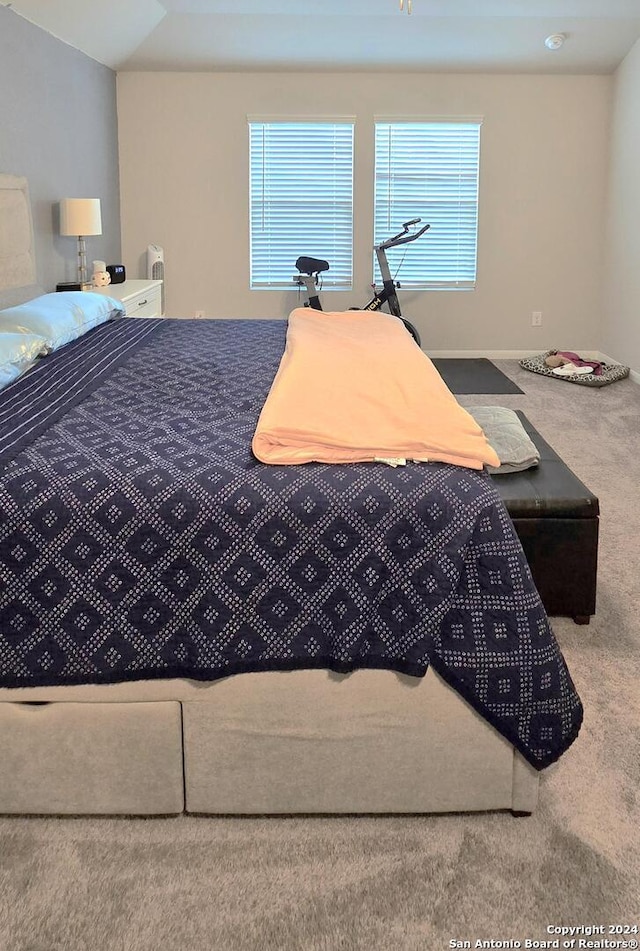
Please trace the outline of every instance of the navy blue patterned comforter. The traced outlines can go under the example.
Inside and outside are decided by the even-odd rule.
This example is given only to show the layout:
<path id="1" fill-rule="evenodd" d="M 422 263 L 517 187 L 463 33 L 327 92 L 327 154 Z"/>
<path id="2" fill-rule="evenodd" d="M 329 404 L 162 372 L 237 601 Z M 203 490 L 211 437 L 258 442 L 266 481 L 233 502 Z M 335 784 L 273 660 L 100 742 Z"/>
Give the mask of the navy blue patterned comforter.
<path id="1" fill-rule="evenodd" d="M 210 680 L 247 671 L 321 667 L 343 672 L 361 668 L 385 668 L 421 677 L 430 665 L 539 769 L 554 761 L 577 736 L 583 711 L 543 609 L 507 511 L 487 475 L 444 464 L 412 464 L 396 470 L 381 464 L 266 466 L 254 459 L 250 446 L 256 422 L 282 354 L 286 324 L 282 321 L 148 321 L 124 319 L 98 328 L 49 357 L 0 395 L 0 686 L 53 685 L 177 677 Z"/>

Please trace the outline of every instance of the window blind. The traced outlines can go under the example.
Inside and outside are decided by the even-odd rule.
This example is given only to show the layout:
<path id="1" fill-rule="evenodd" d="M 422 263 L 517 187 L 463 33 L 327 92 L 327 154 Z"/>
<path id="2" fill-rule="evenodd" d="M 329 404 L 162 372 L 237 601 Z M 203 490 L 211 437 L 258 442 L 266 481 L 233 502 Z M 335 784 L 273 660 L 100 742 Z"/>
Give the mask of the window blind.
<path id="1" fill-rule="evenodd" d="M 330 262 L 330 269 L 323 273 L 323 285 L 327 287 L 350 288 L 352 284 L 353 210 L 353 122 L 249 122 L 250 138 L 250 284 L 252 288 L 292 288 L 296 259 L 302 255 L 321 258 Z"/>
<path id="2" fill-rule="evenodd" d="M 476 281 L 480 120 L 460 122 L 377 122 L 375 128 L 375 193 L 374 234 L 376 245 L 399 231 L 403 222 L 419 217 L 432 228 L 417 242 L 387 251 L 392 275 L 402 265 L 397 277 L 403 287 L 418 289 L 471 289 Z M 380 274 L 374 257 L 374 276 L 379 283 Z"/>

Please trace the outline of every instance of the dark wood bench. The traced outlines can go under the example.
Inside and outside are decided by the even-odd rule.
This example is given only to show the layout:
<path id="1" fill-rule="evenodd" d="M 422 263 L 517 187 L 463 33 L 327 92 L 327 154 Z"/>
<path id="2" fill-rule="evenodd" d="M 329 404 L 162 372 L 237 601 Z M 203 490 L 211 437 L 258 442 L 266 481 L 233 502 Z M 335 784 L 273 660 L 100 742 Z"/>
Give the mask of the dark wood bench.
<path id="1" fill-rule="evenodd" d="M 518 473 L 494 476 L 494 481 L 506 505 L 524 549 L 535 583 L 548 615 L 570 616 L 577 624 L 588 624 L 596 608 L 596 583 L 599 521 L 599 502 L 534 428 L 522 412 L 517 412 L 525 429 L 540 452 L 540 462 L 537 467 Z"/>

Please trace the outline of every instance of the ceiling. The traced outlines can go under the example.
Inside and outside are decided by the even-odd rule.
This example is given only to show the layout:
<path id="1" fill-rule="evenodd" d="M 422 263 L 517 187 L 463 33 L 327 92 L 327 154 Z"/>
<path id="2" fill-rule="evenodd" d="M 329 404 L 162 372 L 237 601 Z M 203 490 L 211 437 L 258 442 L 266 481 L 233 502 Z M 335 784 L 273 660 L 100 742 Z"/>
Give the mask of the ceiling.
<path id="1" fill-rule="evenodd" d="M 544 73 L 612 73 L 640 36 L 640 0 L 412 0 L 412 15 L 399 11 L 399 0 L 108 0 L 0 0 L 2 4 L 74 47 L 115 70 L 238 71 L 275 70 L 505 72 Z M 543 43 L 553 32 L 567 35 L 562 49 L 550 52 Z"/>

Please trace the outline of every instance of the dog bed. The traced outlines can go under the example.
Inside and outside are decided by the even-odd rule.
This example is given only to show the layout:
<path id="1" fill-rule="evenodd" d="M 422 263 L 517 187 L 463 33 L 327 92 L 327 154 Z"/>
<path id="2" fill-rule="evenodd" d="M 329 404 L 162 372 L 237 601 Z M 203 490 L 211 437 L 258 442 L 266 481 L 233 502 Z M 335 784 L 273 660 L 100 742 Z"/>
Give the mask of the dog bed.
<path id="1" fill-rule="evenodd" d="M 629 367 L 618 364 L 601 363 L 602 373 L 598 375 L 591 373 L 585 373 L 568 376 L 562 376 L 555 373 L 545 362 L 546 358 L 557 351 L 549 350 L 543 353 L 520 360 L 520 366 L 529 371 L 569 382 L 592 387 L 601 387 L 628 377 L 630 371 Z"/>

